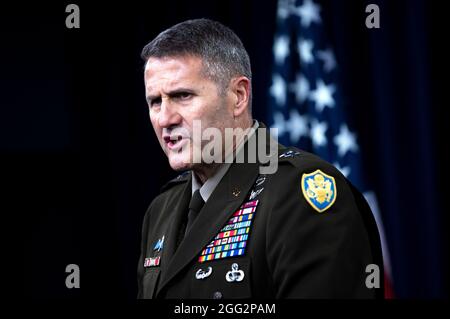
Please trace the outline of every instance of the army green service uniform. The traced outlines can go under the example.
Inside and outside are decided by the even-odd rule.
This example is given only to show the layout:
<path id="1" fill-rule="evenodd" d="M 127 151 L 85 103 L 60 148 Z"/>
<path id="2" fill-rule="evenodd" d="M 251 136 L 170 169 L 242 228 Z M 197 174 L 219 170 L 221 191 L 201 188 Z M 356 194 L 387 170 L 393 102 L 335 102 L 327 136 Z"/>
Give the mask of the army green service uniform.
<path id="1" fill-rule="evenodd" d="M 263 164 L 246 162 L 232 164 L 200 211 L 186 237 L 184 233 L 191 196 L 191 172 L 187 172 L 167 184 L 160 195 L 155 198 L 148 209 L 143 222 L 141 254 L 138 266 L 138 298 L 205 298 L 209 299 L 234 298 L 377 298 L 383 295 L 383 281 L 381 248 L 374 218 L 364 198 L 336 168 L 312 154 L 296 149 L 278 145 L 278 168 L 275 174 L 261 174 L 259 168 Z M 374 263 L 380 267 L 380 289 L 366 288 L 366 266 Z M 260 134 L 256 133 L 255 138 L 260 139 Z"/>

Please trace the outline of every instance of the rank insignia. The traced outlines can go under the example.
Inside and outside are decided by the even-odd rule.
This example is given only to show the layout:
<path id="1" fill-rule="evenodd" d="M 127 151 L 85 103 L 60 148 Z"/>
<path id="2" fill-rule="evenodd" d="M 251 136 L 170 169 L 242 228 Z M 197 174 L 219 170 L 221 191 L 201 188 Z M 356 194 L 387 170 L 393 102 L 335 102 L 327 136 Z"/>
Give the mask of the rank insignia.
<path id="1" fill-rule="evenodd" d="M 302 191 L 304 196 L 307 201 L 314 209 L 320 213 L 322 213 L 333 205 L 337 196 L 336 183 L 334 178 L 324 173 L 320 169 L 308 174 L 302 174 L 301 185 Z"/>
<path id="2" fill-rule="evenodd" d="M 285 152 L 284 153 L 279 155 L 279 158 L 290 158 L 296 156 L 300 154 L 301 153 L 296 151 L 290 150 Z"/>

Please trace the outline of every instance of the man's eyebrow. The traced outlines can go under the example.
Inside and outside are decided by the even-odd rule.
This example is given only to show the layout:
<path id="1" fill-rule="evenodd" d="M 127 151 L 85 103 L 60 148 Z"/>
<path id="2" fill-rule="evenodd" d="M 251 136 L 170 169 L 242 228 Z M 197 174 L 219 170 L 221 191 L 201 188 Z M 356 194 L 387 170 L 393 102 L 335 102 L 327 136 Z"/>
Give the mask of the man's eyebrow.
<path id="1" fill-rule="evenodd" d="M 194 89 L 186 88 L 181 87 L 170 91 L 165 94 L 169 96 L 170 97 L 175 97 L 180 94 L 182 93 L 186 93 L 195 94 L 196 92 Z M 159 95 L 149 95 L 145 97 L 148 103 L 149 103 L 153 100 L 160 98 L 162 97 Z"/>
<path id="2" fill-rule="evenodd" d="M 186 93 L 195 94 L 195 90 L 189 88 L 185 88 L 182 87 L 175 89 L 166 93 L 168 96 L 172 97 L 178 95 L 182 93 Z"/>

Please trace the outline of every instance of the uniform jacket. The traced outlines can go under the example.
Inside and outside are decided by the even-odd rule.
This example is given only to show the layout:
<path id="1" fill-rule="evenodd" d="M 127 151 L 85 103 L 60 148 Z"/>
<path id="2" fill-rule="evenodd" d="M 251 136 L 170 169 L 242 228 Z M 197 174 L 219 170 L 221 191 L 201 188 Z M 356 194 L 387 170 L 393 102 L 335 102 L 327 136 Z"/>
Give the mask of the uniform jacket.
<path id="1" fill-rule="evenodd" d="M 364 198 L 335 167 L 314 155 L 294 148 L 278 145 L 278 169 L 274 174 L 260 175 L 260 163 L 233 163 L 201 210 L 187 236 L 183 239 L 191 192 L 191 173 L 187 172 L 168 183 L 150 205 L 143 220 L 141 254 L 138 266 L 138 298 L 322 298 L 372 298 L 381 297 L 383 293 L 383 266 L 379 237 L 373 216 Z M 334 178 L 334 197 L 332 205 L 321 213 L 308 200 L 307 185 L 301 178 L 318 171 L 322 174 Z M 378 265 L 381 271 L 380 288 L 366 288 L 366 267 L 369 263 Z M 261 138 L 258 130 L 255 138 Z"/>

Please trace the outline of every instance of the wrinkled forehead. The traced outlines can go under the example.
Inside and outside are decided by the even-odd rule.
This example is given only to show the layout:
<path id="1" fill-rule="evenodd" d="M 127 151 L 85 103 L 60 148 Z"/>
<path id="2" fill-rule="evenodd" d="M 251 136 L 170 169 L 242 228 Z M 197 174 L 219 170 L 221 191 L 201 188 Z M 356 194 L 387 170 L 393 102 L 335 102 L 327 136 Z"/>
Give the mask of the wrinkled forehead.
<path id="1" fill-rule="evenodd" d="M 160 58 L 150 57 L 145 65 L 144 78 L 147 86 L 154 86 L 159 84 L 163 84 L 167 85 L 172 84 L 176 84 L 180 82 L 193 81 L 199 80 L 203 78 L 202 70 L 203 66 L 201 58 L 193 56 L 181 56 L 179 57 L 164 57 Z"/>

